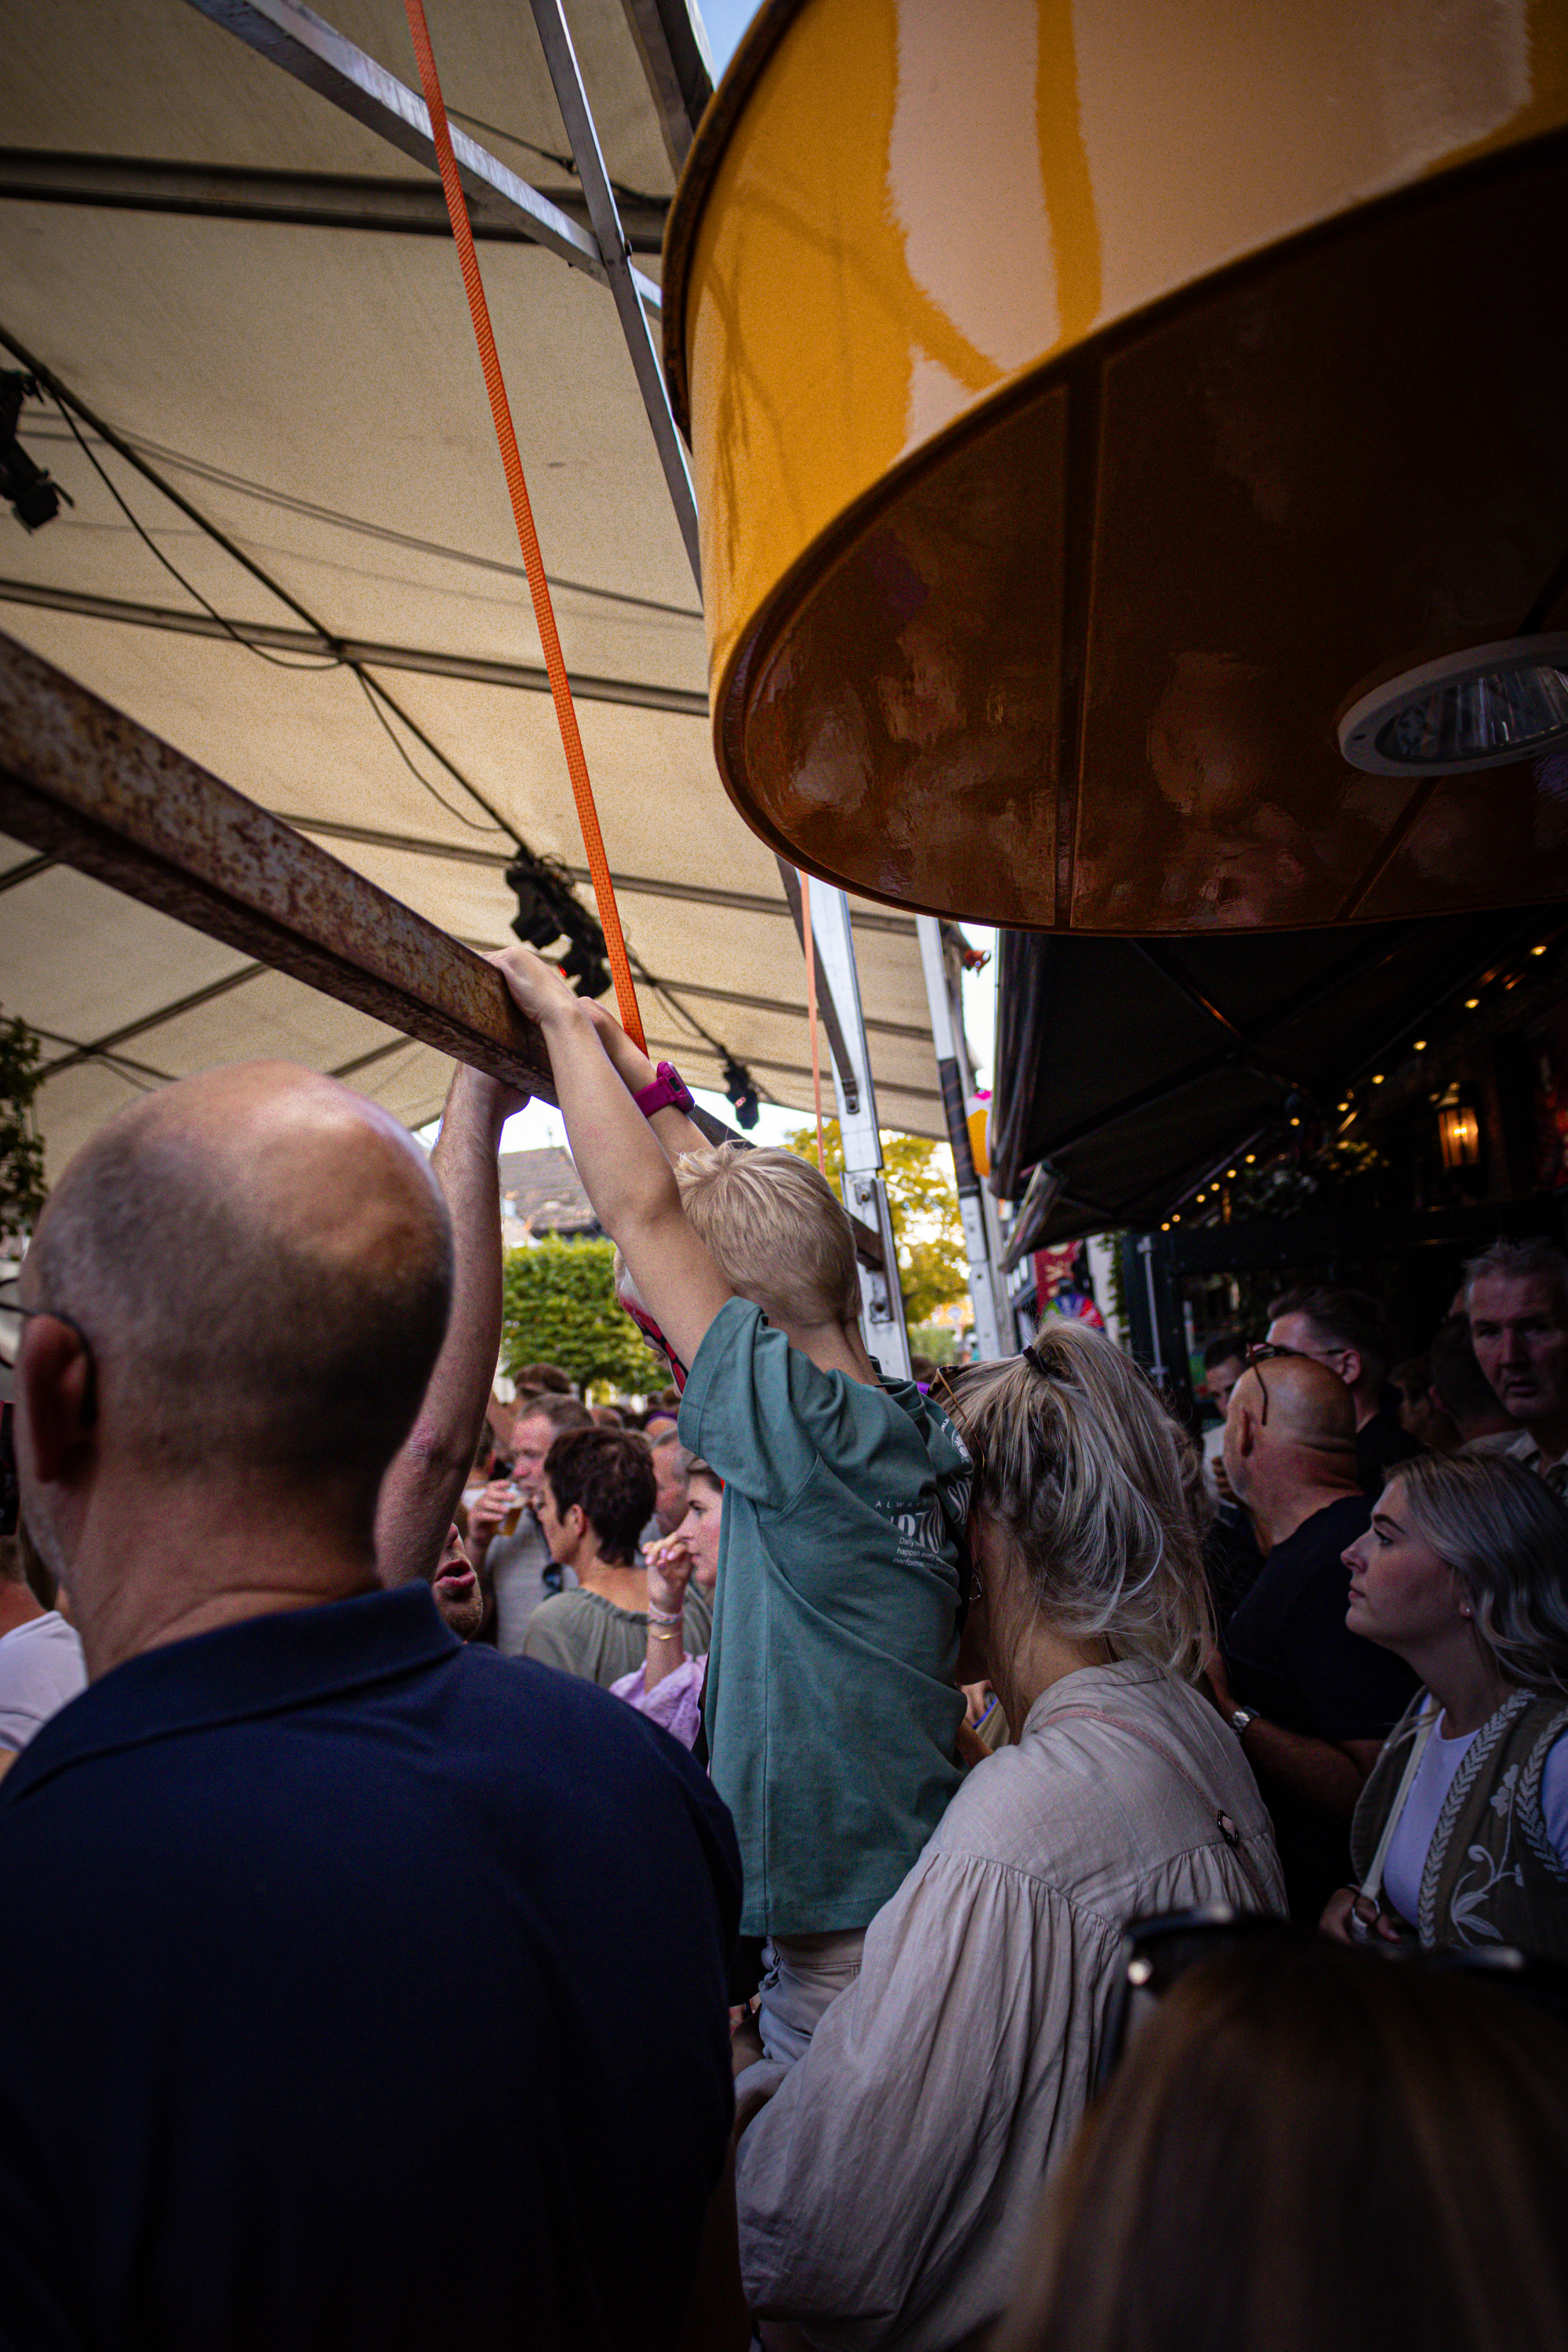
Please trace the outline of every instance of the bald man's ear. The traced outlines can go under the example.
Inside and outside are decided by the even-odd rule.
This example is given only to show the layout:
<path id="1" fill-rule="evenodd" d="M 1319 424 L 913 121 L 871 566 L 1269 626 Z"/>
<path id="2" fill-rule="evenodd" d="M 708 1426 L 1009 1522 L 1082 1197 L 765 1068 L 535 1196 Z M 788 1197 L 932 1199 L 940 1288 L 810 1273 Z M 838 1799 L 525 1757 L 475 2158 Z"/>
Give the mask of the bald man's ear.
<path id="1" fill-rule="evenodd" d="M 20 1411 L 17 1433 L 29 1451 L 32 1475 L 43 1485 L 68 1479 L 92 1450 L 95 1399 L 92 1360 L 82 1339 L 70 1326 L 52 1316 L 41 1315 L 28 1322 L 15 1372 Z"/>
<path id="2" fill-rule="evenodd" d="M 1247 1404 L 1237 1402 L 1233 1399 L 1232 1410 L 1236 1416 L 1237 1450 L 1244 1457 L 1249 1455 L 1256 1448 L 1257 1422 Z"/>

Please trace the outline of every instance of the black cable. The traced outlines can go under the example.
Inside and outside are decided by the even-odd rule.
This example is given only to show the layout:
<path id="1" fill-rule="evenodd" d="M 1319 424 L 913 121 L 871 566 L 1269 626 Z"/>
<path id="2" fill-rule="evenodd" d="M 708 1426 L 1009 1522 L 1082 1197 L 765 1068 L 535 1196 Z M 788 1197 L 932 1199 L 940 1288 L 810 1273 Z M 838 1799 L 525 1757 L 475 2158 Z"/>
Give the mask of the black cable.
<path id="1" fill-rule="evenodd" d="M 390 702 L 358 664 L 348 662 L 340 652 L 321 662 L 285 660 L 254 643 L 204 598 L 150 537 L 84 439 L 65 403 L 55 394 L 56 404 L 77 443 L 142 541 L 204 611 L 216 620 L 232 640 L 270 665 L 289 670 L 316 673 L 346 667 L 355 677 L 372 710 L 405 767 L 439 806 L 468 828 L 479 832 L 507 831 L 494 820 L 487 825 L 471 819 L 451 803 L 412 761 L 380 707 L 379 696 Z M 444 761 L 457 782 L 484 807 L 484 801 L 451 765 Z"/>
<path id="2" fill-rule="evenodd" d="M 337 653 L 321 661 L 294 661 L 272 653 L 249 640 L 186 579 L 146 530 L 86 441 L 63 402 L 54 395 L 60 412 L 79 448 L 143 544 L 198 606 L 216 621 L 232 640 L 268 663 L 285 670 L 319 672 L 343 667 L 343 656 Z"/>
<path id="3" fill-rule="evenodd" d="M 525 568 L 375 523 L 310 499 L 298 497 L 198 459 L 143 436 L 134 436 L 134 446 L 149 456 L 202 480 L 284 512 L 295 514 L 356 535 L 512 580 L 527 581 Z M 559 592 L 692 622 L 702 620 L 700 610 L 546 573 L 550 586 Z M 34 436 L 53 446 L 58 436 L 39 432 Z"/>
<path id="4" fill-rule="evenodd" d="M 469 829 L 479 832 L 489 832 L 496 829 L 493 825 L 470 819 L 448 801 L 415 763 L 402 744 L 380 706 L 378 698 L 381 691 L 358 664 L 349 663 L 348 667 L 360 686 L 369 706 L 405 765 L 434 800 L 458 821 Z M 466 790 L 472 790 L 456 770 L 450 770 Z"/>
<path id="5" fill-rule="evenodd" d="M 346 662 L 341 654 L 325 663 L 297 663 L 281 660 L 249 642 L 190 584 L 146 533 L 79 433 L 63 386 L 42 363 L 35 361 L 1 329 L 0 341 L 26 362 L 48 390 L 76 441 L 143 542 L 193 598 L 238 645 L 285 669 L 321 669 L 346 667 L 356 678 L 372 709 L 408 771 L 439 805 L 473 831 L 497 830 L 516 841 L 516 833 L 384 690 L 373 682 L 359 664 Z M 379 706 L 384 700 L 493 821 L 489 827 L 463 816 L 412 761 Z M 204 532 L 247 569 L 330 644 L 330 636 L 312 614 L 276 585 L 252 560 L 243 555 L 199 510 L 163 484 L 144 457 L 132 453 L 132 460 L 159 490 Z M 692 1028 L 721 1062 L 734 1057 L 667 985 L 656 981 L 640 959 L 632 955 L 627 954 L 641 978 Z M 91 412 L 83 411 L 87 420 L 112 447 L 117 440 Z M 519 855 L 532 856 L 518 843 Z"/>
<path id="6" fill-rule="evenodd" d="M 276 655 L 247 638 L 205 598 L 152 540 L 84 439 L 68 411 L 58 398 L 56 404 L 80 448 L 142 541 L 194 599 L 226 632 L 233 641 L 272 666 L 289 670 L 315 673 L 347 667 L 354 677 L 373 713 L 406 769 L 444 811 L 468 828 L 480 833 L 494 830 L 495 826 L 470 819 L 449 801 L 411 759 L 379 704 L 378 690 L 360 665 L 347 662 L 340 652 L 322 661 L 291 661 Z M 466 780 L 453 771 L 456 780 L 468 791 Z"/>

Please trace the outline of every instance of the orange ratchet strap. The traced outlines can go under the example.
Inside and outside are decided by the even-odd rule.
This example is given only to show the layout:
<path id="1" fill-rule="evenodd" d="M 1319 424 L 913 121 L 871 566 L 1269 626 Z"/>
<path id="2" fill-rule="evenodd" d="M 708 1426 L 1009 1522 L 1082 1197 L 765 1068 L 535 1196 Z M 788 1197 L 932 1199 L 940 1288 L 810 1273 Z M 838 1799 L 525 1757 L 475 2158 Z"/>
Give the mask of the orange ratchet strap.
<path id="1" fill-rule="evenodd" d="M 623 1028 L 646 1051 L 646 1043 L 632 976 L 529 497 L 478 263 L 464 194 L 460 184 L 422 0 L 405 0 L 405 9 L 416 57 L 443 186 L 531 592 Z"/>

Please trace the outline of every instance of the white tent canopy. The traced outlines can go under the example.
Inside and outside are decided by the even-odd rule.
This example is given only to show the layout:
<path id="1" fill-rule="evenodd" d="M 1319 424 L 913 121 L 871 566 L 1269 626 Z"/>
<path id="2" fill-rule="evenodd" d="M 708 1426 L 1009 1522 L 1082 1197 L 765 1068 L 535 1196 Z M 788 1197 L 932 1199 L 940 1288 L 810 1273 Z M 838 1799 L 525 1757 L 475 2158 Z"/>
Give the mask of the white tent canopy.
<path id="1" fill-rule="evenodd" d="M 293 611 L 85 425 L 85 452 L 54 403 L 25 404 L 19 438 L 75 501 L 32 537 L 0 506 L 0 627 L 452 933 L 482 949 L 506 942 L 514 902 L 502 877 L 513 838 L 582 872 L 583 852 L 469 325 L 450 240 L 406 227 L 439 222 L 434 176 L 179 0 L 25 0 L 14 9 L 0 113 L 1 324 L 394 695 L 417 737 L 322 649 Z M 709 744 L 702 627 L 681 541 L 612 301 L 604 287 L 535 245 L 489 237 L 479 249 L 570 670 L 588 681 L 579 717 L 631 947 L 668 994 L 641 990 L 649 1042 L 699 1084 L 720 1085 L 720 1048 L 747 1064 L 764 1097 L 804 1107 L 811 1096 L 803 962 L 772 852 L 742 825 L 719 785 Z M 100 1120 L 147 1086 L 232 1058 L 277 1054 L 337 1072 L 416 1125 L 437 1110 L 447 1074 L 439 1054 L 16 843 L 0 843 L 0 1004 L 40 1031 L 52 1066 L 38 1110 L 52 1171 Z M 567 202 L 566 138 L 529 13 L 493 0 L 428 0 L 432 36 L 452 114 L 525 179 Z M 674 180 L 656 102 L 620 0 L 578 0 L 570 25 L 609 168 L 637 242 L 648 246 Z M 856 906 L 862 995 L 883 1123 L 943 1133 L 913 920 Z M 401 0 L 340 0 L 337 27 L 407 83 L 416 79 Z M 157 548 L 221 617 L 268 630 L 271 661 L 224 635 L 141 538 L 90 461 L 94 457 Z"/>

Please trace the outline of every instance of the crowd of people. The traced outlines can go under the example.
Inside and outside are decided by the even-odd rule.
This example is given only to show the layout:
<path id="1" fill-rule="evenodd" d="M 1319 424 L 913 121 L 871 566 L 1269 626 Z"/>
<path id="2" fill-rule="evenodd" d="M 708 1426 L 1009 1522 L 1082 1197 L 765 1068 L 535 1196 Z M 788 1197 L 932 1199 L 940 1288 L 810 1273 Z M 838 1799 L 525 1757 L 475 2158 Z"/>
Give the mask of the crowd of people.
<path id="1" fill-rule="evenodd" d="M 1209 1460 L 1128 1356 L 1087 1325 L 1050 1318 L 1018 1357 L 917 1382 L 882 1379 L 862 1343 L 853 1228 L 816 1168 L 794 1154 L 707 1142 L 681 1083 L 528 950 L 496 960 L 546 1044 L 579 1174 L 616 1250 L 621 1300 L 670 1370 L 665 1398 L 595 1405 L 535 1363 L 499 1426 L 500 1085 L 459 1069 L 430 1160 L 388 1117 L 333 1082 L 277 1064 L 225 1069 L 149 1096 L 91 1139 L 54 1187 L 7 1322 L 18 1517 L 0 1588 L 0 2345 L 8 2352 L 530 2347 L 1149 2352 L 1410 2335 L 1454 2351 L 1568 2341 L 1568 2260 L 1552 2216 L 1568 2141 L 1568 1259 L 1535 1243 L 1485 1252 L 1421 1363 L 1397 1359 L 1374 1301 L 1328 1288 L 1279 1299 L 1262 1337 L 1217 1341 L 1205 1373 L 1224 1432 Z"/>

